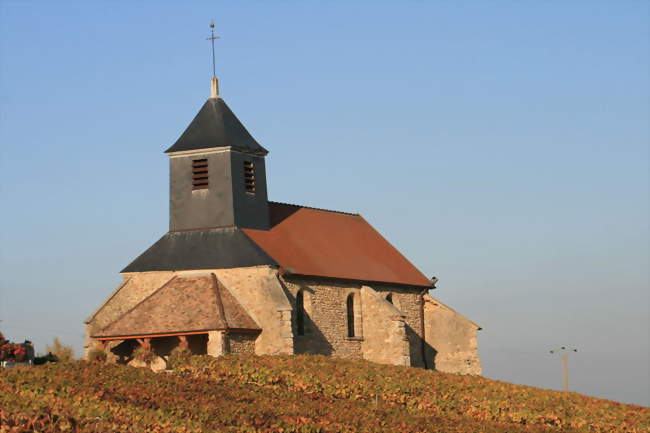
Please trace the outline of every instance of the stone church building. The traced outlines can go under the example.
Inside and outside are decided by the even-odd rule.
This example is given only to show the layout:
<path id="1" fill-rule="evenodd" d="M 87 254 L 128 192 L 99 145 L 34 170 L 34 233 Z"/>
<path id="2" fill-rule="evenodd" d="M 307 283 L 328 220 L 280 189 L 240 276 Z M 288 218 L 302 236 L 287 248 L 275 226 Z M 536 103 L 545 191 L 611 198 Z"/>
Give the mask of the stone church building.
<path id="1" fill-rule="evenodd" d="M 86 351 L 102 347 L 114 362 L 136 363 L 131 352 L 140 345 L 155 352 L 154 368 L 165 368 L 165 359 L 178 344 L 197 354 L 216 355 L 246 353 L 264 355 L 311 353 L 467 374 L 482 374 L 477 351 L 477 325 L 429 295 L 437 279 L 428 279 L 359 214 L 268 201 L 265 159 L 268 153 L 250 134 L 219 95 L 217 78 L 213 78 L 211 95 L 179 139 L 166 152 L 170 165 L 170 230 L 120 272 L 124 281 L 86 321 Z"/>

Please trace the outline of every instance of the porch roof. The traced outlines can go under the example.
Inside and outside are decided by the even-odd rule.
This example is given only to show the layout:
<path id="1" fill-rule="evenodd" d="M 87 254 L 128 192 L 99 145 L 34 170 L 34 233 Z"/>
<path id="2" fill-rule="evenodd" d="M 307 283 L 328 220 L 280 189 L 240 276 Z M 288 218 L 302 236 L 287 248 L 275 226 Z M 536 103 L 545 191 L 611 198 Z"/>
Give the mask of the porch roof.
<path id="1" fill-rule="evenodd" d="M 186 276 L 176 276 L 97 333 L 91 337 L 104 340 L 126 338 L 144 338 L 177 335 L 189 335 L 203 333 L 213 330 L 240 331 L 260 331 L 259 327 L 216 276 L 212 273 Z"/>

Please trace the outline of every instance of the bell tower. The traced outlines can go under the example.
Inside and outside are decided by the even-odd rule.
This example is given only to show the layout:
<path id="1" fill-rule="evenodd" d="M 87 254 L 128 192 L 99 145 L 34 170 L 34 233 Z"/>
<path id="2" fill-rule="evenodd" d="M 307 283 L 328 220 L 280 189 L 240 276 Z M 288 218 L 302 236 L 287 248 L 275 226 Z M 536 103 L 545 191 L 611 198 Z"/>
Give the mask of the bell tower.
<path id="1" fill-rule="evenodd" d="M 170 222 L 169 231 L 122 270 L 123 273 L 159 271 L 222 269 L 265 265 L 277 266 L 276 262 L 256 245 L 242 229 L 270 230 L 265 167 L 265 156 L 269 153 L 248 132 L 219 94 L 219 83 L 214 71 L 214 48 L 213 44 L 213 72 L 210 95 L 189 125 L 172 146 L 164 152 L 169 156 L 170 178 Z M 208 38 L 214 45 L 214 24 L 211 23 L 212 37 Z"/>
<path id="2" fill-rule="evenodd" d="M 179 139 L 165 153 L 170 157 L 170 231 L 190 230 L 232 226 L 267 230 L 269 226 L 268 204 L 265 165 L 265 156 L 269 153 L 250 134 L 219 95 L 218 79 L 213 76 L 211 82 L 211 95 Z"/>
<path id="3" fill-rule="evenodd" d="M 170 232 L 233 226 L 266 230 L 269 228 L 268 205 L 264 157 L 269 153 L 250 134 L 219 95 L 219 83 L 216 76 L 214 42 L 219 37 L 214 34 L 214 20 L 210 24 L 212 52 L 212 72 L 210 97 L 177 141 L 166 152 L 170 159 Z"/>

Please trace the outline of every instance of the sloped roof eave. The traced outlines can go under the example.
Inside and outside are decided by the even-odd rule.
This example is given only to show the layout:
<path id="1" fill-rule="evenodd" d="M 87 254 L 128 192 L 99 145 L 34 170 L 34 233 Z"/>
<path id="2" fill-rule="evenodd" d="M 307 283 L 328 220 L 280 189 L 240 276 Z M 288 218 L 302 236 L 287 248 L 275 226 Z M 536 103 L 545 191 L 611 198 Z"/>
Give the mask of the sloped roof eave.
<path id="1" fill-rule="evenodd" d="M 155 338 L 171 336 L 193 335 L 202 334 L 215 331 L 220 331 L 228 333 L 259 333 L 263 330 L 260 328 L 235 328 L 230 327 L 226 328 L 212 328 L 197 330 L 190 330 L 173 332 L 145 333 L 106 335 L 96 334 L 89 337 L 99 340 L 112 340 L 125 339 L 148 338 Z"/>
<path id="2" fill-rule="evenodd" d="M 365 285 L 401 286 L 406 287 L 424 289 L 434 289 L 435 287 L 431 284 L 421 284 L 396 281 L 382 280 L 372 280 L 341 276 L 331 276 L 325 275 L 294 272 L 288 272 L 284 269 L 285 273 L 282 275 L 289 278 L 293 277 L 304 278 L 310 278 L 326 280 L 347 281 Z"/>

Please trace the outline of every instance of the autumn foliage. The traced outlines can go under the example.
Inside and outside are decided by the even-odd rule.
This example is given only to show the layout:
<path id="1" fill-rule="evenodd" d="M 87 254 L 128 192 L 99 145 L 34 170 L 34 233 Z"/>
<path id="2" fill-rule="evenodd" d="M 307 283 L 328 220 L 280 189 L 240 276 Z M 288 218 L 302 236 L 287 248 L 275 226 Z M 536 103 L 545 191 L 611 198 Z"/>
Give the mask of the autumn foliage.
<path id="1" fill-rule="evenodd" d="M 449 433 L 472 432 L 500 433 L 511 432 L 647 432 L 650 427 L 650 408 L 627 405 L 573 393 L 567 394 L 473 377 L 439 373 L 412 368 L 379 365 L 363 361 L 338 360 L 320 356 L 301 356 L 281 357 L 229 356 L 219 358 L 193 357 L 173 372 L 154 373 L 148 369 L 80 361 L 71 363 L 0 370 L 0 432 L 157 432 L 161 433 L 184 432 L 432 432 Z"/>

